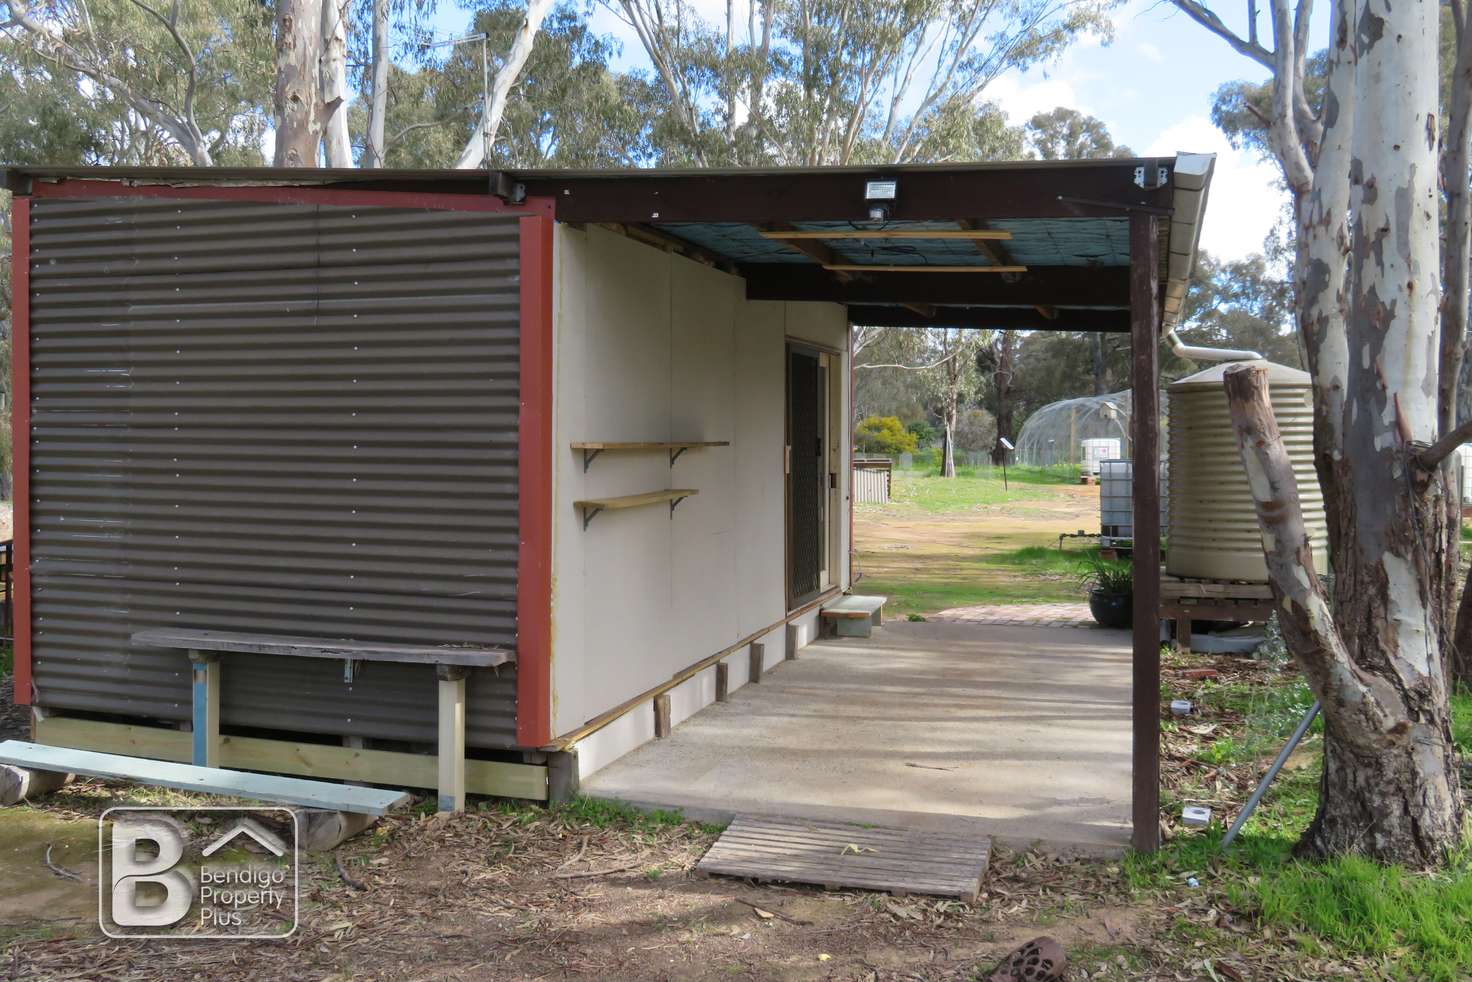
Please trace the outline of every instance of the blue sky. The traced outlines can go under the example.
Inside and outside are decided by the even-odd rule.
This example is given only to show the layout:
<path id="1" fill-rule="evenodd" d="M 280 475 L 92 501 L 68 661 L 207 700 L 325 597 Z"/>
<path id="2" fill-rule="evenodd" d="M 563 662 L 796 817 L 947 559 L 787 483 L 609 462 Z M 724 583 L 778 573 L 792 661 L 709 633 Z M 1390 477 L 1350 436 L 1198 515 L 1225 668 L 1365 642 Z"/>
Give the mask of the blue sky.
<path id="1" fill-rule="evenodd" d="M 1024 73 L 1011 72 L 989 87 L 983 97 L 999 104 L 1015 124 L 1039 111 L 1064 104 L 1104 120 L 1116 139 L 1143 155 L 1169 155 L 1181 150 L 1219 154 L 1203 235 L 1203 247 L 1221 257 L 1234 258 L 1258 251 L 1281 211 L 1284 199 L 1276 181 L 1277 169 L 1248 152 L 1233 150 L 1210 120 L 1211 96 L 1220 84 L 1237 79 L 1264 80 L 1267 72 L 1165 2 L 1131 0 L 1115 12 L 1116 38 L 1108 46 L 1090 41 L 1070 47 L 1056 62 Z M 633 33 L 603 7 L 593 7 L 593 26 L 623 43 L 619 68 L 648 68 L 647 58 Z M 446 3 L 435 17 L 436 34 L 446 37 L 463 32 L 470 17 Z M 1234 27 L 1245 28 L 1245 4 L 1219 7 L 1218 14 Z M 694 5 L 712 20 L 724 18 L 725 0 L 693 0 Z M 1327 6 L 1321 3 L 1314 29 L 1316 48 L 1327 39 Z M 745 23 L 745 0 L 737 0 L 737 21 Z"/>

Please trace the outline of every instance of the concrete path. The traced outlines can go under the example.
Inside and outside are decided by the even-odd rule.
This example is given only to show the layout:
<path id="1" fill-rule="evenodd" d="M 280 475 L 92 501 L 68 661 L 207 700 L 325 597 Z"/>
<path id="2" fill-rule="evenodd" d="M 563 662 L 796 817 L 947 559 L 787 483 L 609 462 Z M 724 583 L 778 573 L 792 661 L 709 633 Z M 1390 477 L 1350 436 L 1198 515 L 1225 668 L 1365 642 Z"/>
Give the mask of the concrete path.
<path id="1" fill-rule="evenodd" d="M 648 806 L 681 807 L 690 817 L 723 820 L 742 812 L 986 833 L 1014 846 L 1033 843 L 1117 853 L 1128 843 L 1130 803 L 1130 653 L 1128 632 L 901 621 L 877 630 L 873 638 L 824 640 L 801 650 L 799 660 L 787 663 L 678 726 L 669 738 L 646 745 L 592 776 L 582 787 L 586 794 Z"/>

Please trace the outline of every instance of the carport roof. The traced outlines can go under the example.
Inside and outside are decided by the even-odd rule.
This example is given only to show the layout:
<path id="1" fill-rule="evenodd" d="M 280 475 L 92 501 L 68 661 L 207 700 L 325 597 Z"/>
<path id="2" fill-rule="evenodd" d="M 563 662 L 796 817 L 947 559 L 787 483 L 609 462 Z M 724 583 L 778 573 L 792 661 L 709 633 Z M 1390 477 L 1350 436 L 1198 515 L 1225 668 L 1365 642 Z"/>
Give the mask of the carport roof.
<path id="1" fill-rule="evenodd" d="M 74 168 L 18 167 L 0 173 L 0 183 L 23 195 L 37 182 L 81 180 L 179 186 L 217 185 L 280 186 L 495 196 L 514 202 L 525 196 L 548 197 L 559 222 L 605 225 L 744 276 L 752 299 L 845 302 L 855 323 L 905 325 L 1121 331 L 1129 329 L 1129 217 L 1139 212 L 1159 216 L 1161 324 L 1168 329 L 1178 320 L 1192 266 L 1214 163 L 1212 155 L 1180 154 L 1159 158 L 759 170 L 508 171 L 230 168 Z M 885 220 L 873 221 L 864 191 L 869 181 L 896 182 Z"/>

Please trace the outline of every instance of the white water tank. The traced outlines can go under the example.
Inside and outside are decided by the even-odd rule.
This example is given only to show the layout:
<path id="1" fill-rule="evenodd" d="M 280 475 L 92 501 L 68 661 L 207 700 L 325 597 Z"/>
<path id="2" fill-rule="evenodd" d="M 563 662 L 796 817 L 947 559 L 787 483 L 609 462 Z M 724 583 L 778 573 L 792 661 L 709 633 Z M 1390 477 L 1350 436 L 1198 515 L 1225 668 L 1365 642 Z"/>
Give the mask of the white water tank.
<path id="1" fill-rule="evenodd" d="M 1080 441 L 1082 456 L 1083 474 L 1098 476 L 1101 470 L 1101 463 L 1105 460 L 1119 459 L 1120 455 L 1120 440 L 1116 438 L 1089 438 Z"/>
<path id="2" fill-rule="evenodd" d="M 1256 582 L 1268 581 L 1260 529 L 1230 416 L 1222 379 L 1231 364 L 1219 364 L 1173 383 L 1167 389 L 1170 406 L 1169 458 L 1171 475 L 1170 515 L 1166 570 L 1172 576 L 1199 579 Z M 1308 373 L 1260 360 L 1253 363 L 1268 369 L 1269 398 L 1293 467 L 1317 575 L 1328 573 L 1326 521 L 1322 496 L 1313 462 L 1313 421 L 1311 383 Z"/>

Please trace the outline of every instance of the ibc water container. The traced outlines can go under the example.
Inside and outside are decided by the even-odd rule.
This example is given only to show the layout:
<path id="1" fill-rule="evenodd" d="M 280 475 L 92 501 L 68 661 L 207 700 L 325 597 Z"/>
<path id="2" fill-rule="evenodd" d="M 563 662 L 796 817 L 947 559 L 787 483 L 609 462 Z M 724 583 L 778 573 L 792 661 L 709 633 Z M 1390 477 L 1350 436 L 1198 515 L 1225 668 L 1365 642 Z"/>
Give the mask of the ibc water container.
<path id="1" fill-rule="evenodd" d="M 1166 573 L 1175 577 L 1231 581 L 1266 582 L 1268 578 L 1255 506 L 1240 456 L 1223 383 L 1228 364 L 1219 364 L 1173 383 L 1167 390 L 1170 407 L 1169 458 L 1171 485 Z M 1327 532 L 1323 500 L 1313 462 L 1313 414 L 1310 376 L 1305 372 L 1264 361 L 1251 362 L 1267 369 L 1270 401 L 1294 471 L 1317 575 L 1328 573 Z"/>
<path id="2" fill-rule="evenodd" d="M 1118 438 L 1089 438 L 1080 441 L 1083 461 L 1083 474 L 1097 476 L 1101 473 L 1101 463 L 1105 460 L 1119 459 L 1121 442 Z"/>

